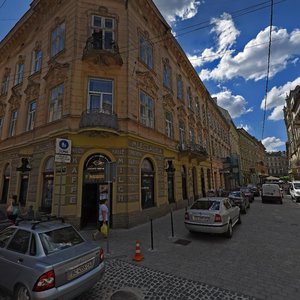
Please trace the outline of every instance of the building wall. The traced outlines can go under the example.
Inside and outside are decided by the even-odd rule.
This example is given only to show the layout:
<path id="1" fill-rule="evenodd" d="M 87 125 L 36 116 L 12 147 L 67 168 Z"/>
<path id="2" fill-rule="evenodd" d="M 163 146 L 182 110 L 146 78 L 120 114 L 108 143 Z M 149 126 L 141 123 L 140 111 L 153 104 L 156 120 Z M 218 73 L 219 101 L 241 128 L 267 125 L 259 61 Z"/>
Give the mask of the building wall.
<path id="1" fill-rule="evenodd" d="M 30 204 L 41 213 L 45 194 L 53 190 L 52 204 L 49 213 L 62 215 L 79 227 L 92 219 L 91 202 L 95 203 L 96 188 L 104 185 L 110 189 L 111 226 L 116 227 L 129 227 L 167 213 L 170 209 L 186 206 L 199 196 L 204 196 L 210 188 L 218 189 L 224 186 L 222 159 L 230 153 L 229 127 L 181 48 L 171 35 L 170 29 L 151 1 L 142 0 L 130 1 L 96 1 L 76 1 L 66 0 L 58 2 L 37 0 L 32 3 L 32 8 L 0 44 L 0 81 L 5 77 L 6 72 L 10 69 L 10 80 L 7 93 L 0 96 L 0 117 L 3 121 L 0 146 L 1 192 L 7 187 L 6 198 L 2 197 L 0 206 L 4 209 L 10 195 L 14 193 L 20 197 L 23 185 L 28 178 L 28 189 L 24 193 L 27 197 L 22 209 L 26 210 Z M 102 115 L 97 118 L 85 113 L 88 107 L 88 83 L 90 78 L 113 80 L 113 114 L 107 119 L 109 123 L 116 120 L 116 127 L 97 123 Z M 113 18 L 116 23 L 115 37 L 117 48 L 113 55 L 107 52 L 86 52 L 86 45 L 92 33 L 90 26 L 92 15 Z M 145 159 L 149 160 L 153 168 L 153 189 L 154 205 L 146 209 L 142 208 L 141 170 Z M 88 181 L 87 162 L 93 156 L 99 156 L 117 164 L 115 176 L 109 179 L 105 178 L 102 165 L 94 168 L 103 171 L 94 174 L 95 182 Z M 52 89 L 60 84 L 64 84 L 62 115 L 58 120 L 49 123 L 49 101 Z M 149 128 L 141 124 L 140 95 L 141 90 L 154 99 L 154 128 Z M 53 162 L 56 151 L 57 137 L 72 141 L 71 161 L 67 163 Z M 51 33 L 61 23 L 65 24 L 65 45 L 62 51 L 52 57 L 50 47 Z M 139 39 L 141 33 L 150 40 L 153 48 L 153 68 L 147 67 L 139 57 Z M 25 131 L 29 104 L 33 99 L 37 104 L 33 130 Z M 31 75 L 32 53 L 39 48 L 43 53 L 41 70 Z M 170 161 L 174 171 L 174 199 L 168 199 L 168 178 L 166 170 Z M 22 84 L 14 86 L 12 80 L 18 62 L 24 62 L 25 70 Z M 170 89 L 163 86 L 163 64 L 167 62 L 172 71 L 172 84 Z M 167 111 L 172 112 L 174 133 L 172 137 L 166 137 L 165 115 Z M 14 110 L 18 111 L 15 135 L 8 137 L 11 115 Z M 183 79 L 183 100 L 177 99 L 176 82 L 178 76 Z M 185 124 L 185 140 L 180 142 L 179 121 Z M 25 171 L 21 168 L 24 157 L 29 163 Z M 193 105 L 188 104 L 188 89 L 191 93 Z M 183 177 L 186 177 L 186 195 L 183 191 Z M 53 177 L 53 185 L 45 186 Z M 95 121 L 96 125 L 86 125 Z M 165 38 L 157 40 L 160 35 Z"/>

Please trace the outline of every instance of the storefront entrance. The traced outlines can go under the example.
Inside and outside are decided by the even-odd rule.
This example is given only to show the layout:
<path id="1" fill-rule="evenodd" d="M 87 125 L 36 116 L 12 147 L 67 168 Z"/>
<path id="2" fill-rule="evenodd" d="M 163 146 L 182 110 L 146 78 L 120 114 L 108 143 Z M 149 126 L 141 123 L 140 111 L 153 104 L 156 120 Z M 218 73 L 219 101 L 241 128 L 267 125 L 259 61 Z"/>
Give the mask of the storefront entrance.
<path id="1" fill-rule="evenodd" d="M 97 154 L 93 155 L 86 160 L 84 171 L 83 188 L 82 201 L 81 224 L 81 228 L 97 228 L 98 217 L 99 209 L 99 204 L 100 200 L 104 199 L 108 200 L 107 204 L 109 208 L 110 213 L 109 220 L 112 226 L 112 219 L 111 186 L 105 181 L 104 170 L 105 163 L 109 162 L 109 159 L 103 155 Z"/>

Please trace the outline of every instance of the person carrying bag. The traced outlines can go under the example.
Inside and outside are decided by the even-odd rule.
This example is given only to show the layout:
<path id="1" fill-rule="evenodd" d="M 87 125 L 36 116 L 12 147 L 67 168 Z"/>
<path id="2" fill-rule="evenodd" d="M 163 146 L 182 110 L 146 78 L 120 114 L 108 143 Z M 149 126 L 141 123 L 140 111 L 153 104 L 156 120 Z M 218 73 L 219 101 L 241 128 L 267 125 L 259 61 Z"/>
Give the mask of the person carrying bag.
<path id="1" fill-rule="evenodd" d="M 108 214 L 107 199 L 104 199 L 100 201 L 99 206 L 99 225 L 98 230 L 94 233 L 92 235 L 93 239 L 96 240 L 96 237 L 99 231 L 106 239 L 108 235 Z"/>

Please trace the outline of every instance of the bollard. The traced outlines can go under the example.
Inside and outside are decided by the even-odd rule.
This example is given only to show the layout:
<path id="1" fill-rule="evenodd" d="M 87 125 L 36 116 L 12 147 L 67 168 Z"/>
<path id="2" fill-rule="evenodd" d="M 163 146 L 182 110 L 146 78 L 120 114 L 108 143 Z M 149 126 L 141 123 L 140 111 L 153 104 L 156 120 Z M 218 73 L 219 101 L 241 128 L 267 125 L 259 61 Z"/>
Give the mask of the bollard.
<path id="1" fill-rule="evenodd" d="M 173 219 L 172 208 L 170 213 L 171 217 L 171 227 L 172 237 L 174 237 L 174 230 Z"/>
<path id="2" fill-rule="evenodd" d="M 150 227 L 151 241 L 151 250 L 153 250 L 154 249 L 153 244 L 153 223 L 151 218 L 150 221 Z"/>

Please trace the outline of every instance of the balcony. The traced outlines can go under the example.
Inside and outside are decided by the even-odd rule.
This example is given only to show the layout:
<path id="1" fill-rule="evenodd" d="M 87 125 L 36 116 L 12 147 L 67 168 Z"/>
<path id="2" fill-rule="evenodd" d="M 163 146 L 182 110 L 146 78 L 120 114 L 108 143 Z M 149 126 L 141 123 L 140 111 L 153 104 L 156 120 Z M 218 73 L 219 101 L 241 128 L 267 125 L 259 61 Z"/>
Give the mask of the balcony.
<path id="1" fill-rule="evenodd" d="M 100 35 L 94 34 L 87 39 L 86 45 L 83 51 L 83 55 L 82 60 L 86 61 L 90 61 L 96 64 L 106 66 L 119 65 L 119 66 L 123 65 L 123 61 L 121 56 L 119 52 L 119 48 L 116 41 L 112 41 L 108 42 L 109 41 L 103 40 Z"/>
<path id="2" fill-rule="evenodd" d="M 109 113 L 105 111 L 96 109 L 98 110 L 89 110 L 85 111 L 81 114 L 79 126 L 80 131 L 78 132 L 96 133 L 97 131 L 98 135 L 104 135 L 106 136 L 111 134 L 116 135 L 118 135 L 118 122 L 117 115 Z"/>
<path id="3" fill-rule="evenodd" d="M 187 144 L 181 143 L 177 145 L 177 147 L 179 151 L 179 157 L 184 157 L 186 156 L 190 158 L 188 159 L 198 159 L 202 161 L 207 159 L 208 158 L 208 154 L 206 149 L 202 146 L 199 144 L 193 143 Z"/>

